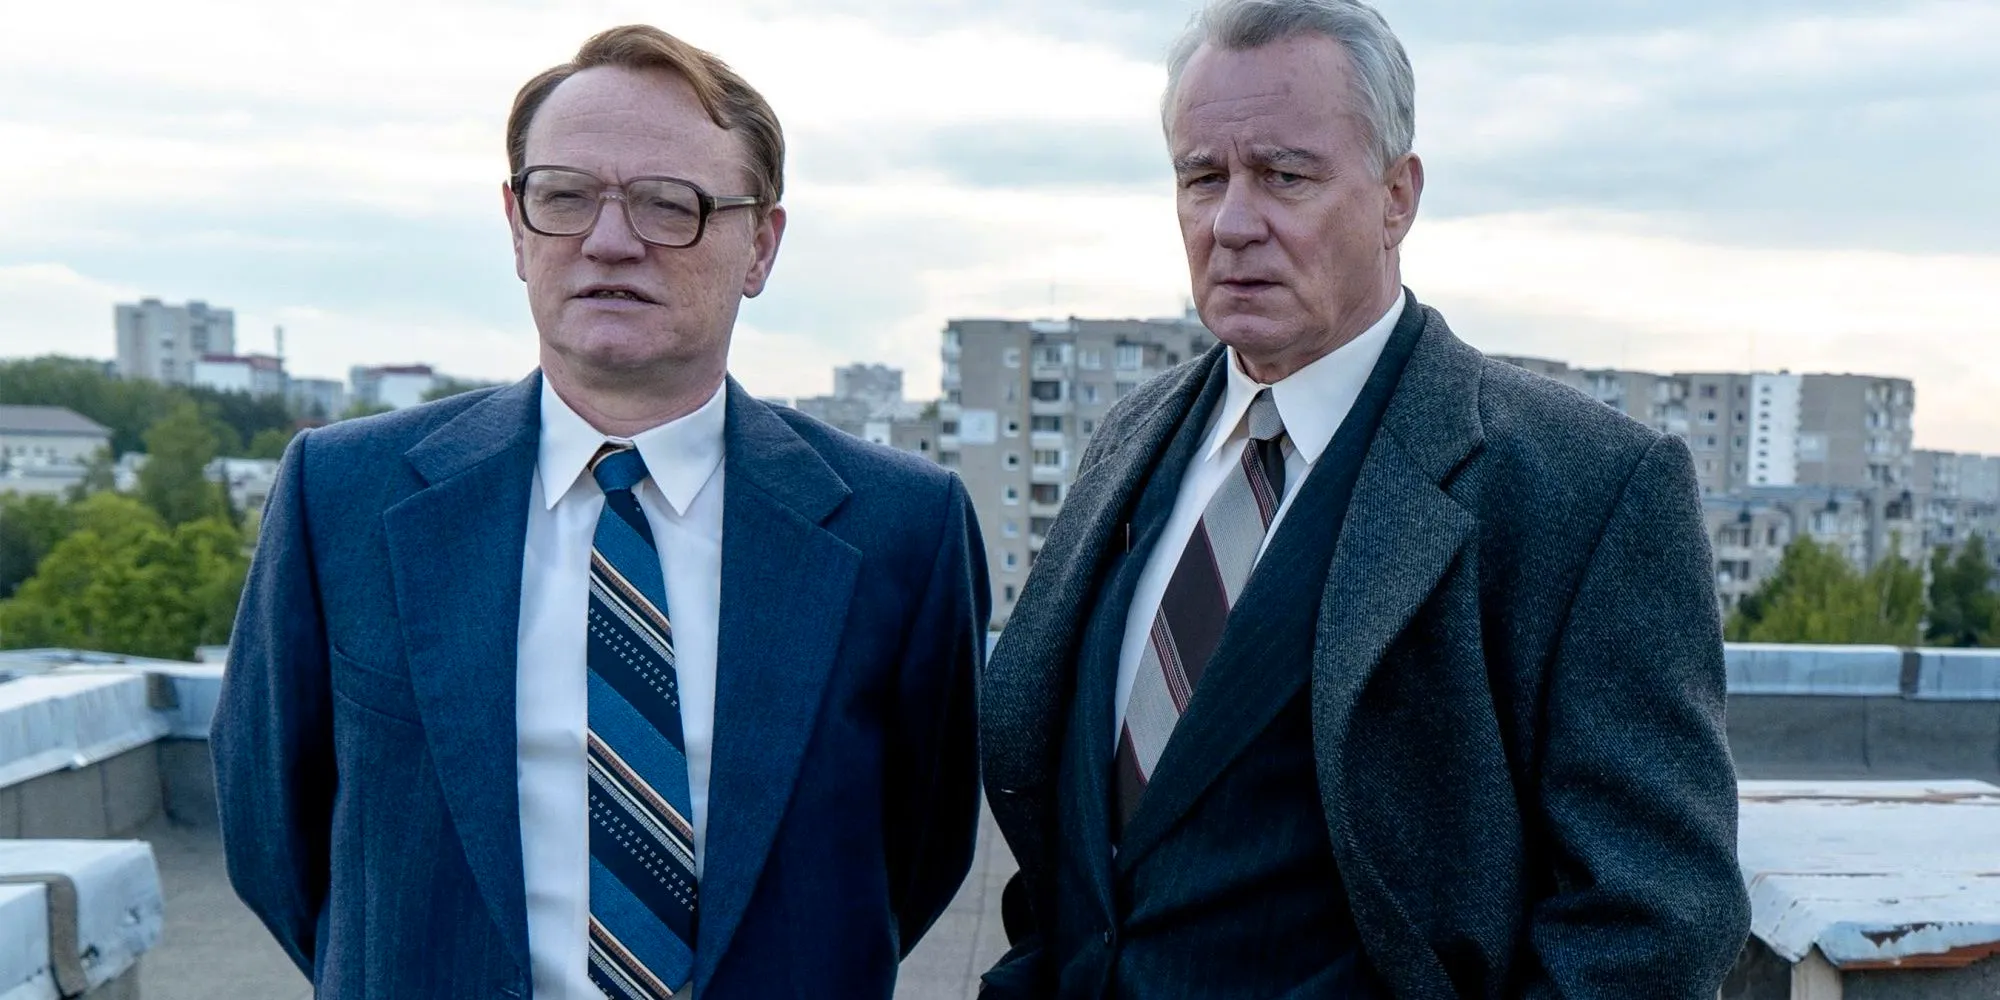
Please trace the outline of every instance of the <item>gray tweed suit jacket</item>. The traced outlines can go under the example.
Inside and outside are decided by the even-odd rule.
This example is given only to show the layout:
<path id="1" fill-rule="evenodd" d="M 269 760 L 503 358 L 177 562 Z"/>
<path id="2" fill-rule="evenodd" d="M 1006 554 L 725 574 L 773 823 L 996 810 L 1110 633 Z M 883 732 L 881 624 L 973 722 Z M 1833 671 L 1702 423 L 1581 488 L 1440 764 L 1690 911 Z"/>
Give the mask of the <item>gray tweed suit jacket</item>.
<path id="1" fill-rule="evenodd" d="M 1366 456 L 1326 580 L 1301 581 L 1322 592 L 1309 690 L 1318 784 L 1333 852 L 1368 963 L 1399 998 L 1661 998 L 1711 1000 L 1747 934 L 1748 904 L 1735 860 L 1736 788 L 1724 734 L 1724 667 L 1709 551 L 1687 448 L 1553 381 L 1486 358 L 1454 336 L 1440 315 L 1409 300 L 1426 325 Z M 1216 363 L 1220 349 L 1151 381 L 1116 406 L 1096 435 L 982 680 L 981 733 L 987 790 L 994 815 L 1022 868 L 1009 892 L 1011 952 L 987 979 L 996 996 L 1049 980 L 1042 929 L 1053 924 L 1050 866 L 1057 839 L 1055 793 L 1079 642 L 1117 526 Z"/>

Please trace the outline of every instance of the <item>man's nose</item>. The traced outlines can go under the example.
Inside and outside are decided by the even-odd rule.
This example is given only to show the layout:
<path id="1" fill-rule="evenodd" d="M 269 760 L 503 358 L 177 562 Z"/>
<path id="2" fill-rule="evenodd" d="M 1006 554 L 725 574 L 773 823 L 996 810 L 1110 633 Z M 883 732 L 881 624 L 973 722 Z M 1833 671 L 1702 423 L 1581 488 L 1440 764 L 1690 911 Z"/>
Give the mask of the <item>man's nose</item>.
<path id="1" fill-rule="evenodd" d="M 1262 212 L 1251 180 L 1232 177 L 1228 183 L 1214 217 L 1213 231 L 1216 242 L 1227 249 L 1240 249 L 1262 240 L 1268 235 L 1268 223 Z"/>
<path id="2" fill-rule="evenodd" d="M 622 199 L 606 198 L 600 202 L 599 213 L 594 226 L 585 236 L 582 251 L 587 258 L 598 261 L 623 261 L 643 257 L 647 245 L 637 237 L 633 230 Z"/>

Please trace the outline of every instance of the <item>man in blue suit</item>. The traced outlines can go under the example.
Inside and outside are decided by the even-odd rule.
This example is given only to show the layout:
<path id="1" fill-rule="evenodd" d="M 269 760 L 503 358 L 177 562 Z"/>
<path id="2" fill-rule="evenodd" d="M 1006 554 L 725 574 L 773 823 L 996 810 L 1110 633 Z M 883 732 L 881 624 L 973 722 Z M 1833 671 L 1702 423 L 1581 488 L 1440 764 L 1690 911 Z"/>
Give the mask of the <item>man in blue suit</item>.
<path id="1" fill-rule="evenodd" d="M 718 59 L 651 27 L 609 30 L 521 89 L 507 127 L 511 177 L 503 194 L 518 267 L 540 335 L 540 371 L 515 384 L 302 434 L 287 452 L 242 603 L 213 741 L 230 878 L 324 998 L 890 997 L 897 965 L 952 897 L 970 863 L 977 809 L 972 690 L 988 615 L 986 574 L 966 493 L 951 473 L 756 401 L 726 375 L 727 349 L 741 299 L 764 288 L 784 229 L 781 130 L 765 100 Z"/>

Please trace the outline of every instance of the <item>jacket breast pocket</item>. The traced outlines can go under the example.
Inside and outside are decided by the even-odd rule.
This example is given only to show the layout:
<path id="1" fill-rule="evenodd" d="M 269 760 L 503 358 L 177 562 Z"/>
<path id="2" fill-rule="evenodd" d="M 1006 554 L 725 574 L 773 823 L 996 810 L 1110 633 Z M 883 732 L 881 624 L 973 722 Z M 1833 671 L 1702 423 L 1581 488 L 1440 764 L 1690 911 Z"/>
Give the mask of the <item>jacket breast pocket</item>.
<path id="1" fill-rule="evenodd" d="M 331 684 L 336 698 L 375 715 L 406 725 L 421 726 L 421 720 L 412 687 L 407 677 L 399 677 L 383 669 L 364 666 L 334 648 L 330 657 L 332 672 Z"/>

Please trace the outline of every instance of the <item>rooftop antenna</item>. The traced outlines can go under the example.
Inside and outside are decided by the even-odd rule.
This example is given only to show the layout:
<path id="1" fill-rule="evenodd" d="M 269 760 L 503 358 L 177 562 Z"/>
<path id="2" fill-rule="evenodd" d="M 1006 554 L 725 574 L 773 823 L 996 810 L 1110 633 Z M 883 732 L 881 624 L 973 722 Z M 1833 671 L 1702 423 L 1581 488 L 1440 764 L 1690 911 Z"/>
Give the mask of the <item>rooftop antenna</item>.
<path id="1" fill-rule="evenodd" d="M 275 354 L 278 360 L 282 362 L 285 356 L 284 337 L 284 330 L 282 325 L 276 325 L 274 329 Z"/>

